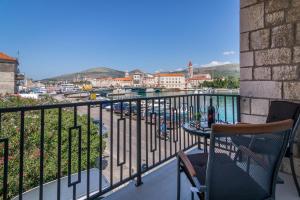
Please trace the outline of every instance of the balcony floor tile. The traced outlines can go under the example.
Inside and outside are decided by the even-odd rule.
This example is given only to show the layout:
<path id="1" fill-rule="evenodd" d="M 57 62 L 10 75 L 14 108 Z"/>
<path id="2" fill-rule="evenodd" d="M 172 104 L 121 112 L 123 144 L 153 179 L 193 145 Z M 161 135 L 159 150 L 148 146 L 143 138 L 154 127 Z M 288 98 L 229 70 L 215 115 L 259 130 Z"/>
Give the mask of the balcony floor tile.
<path id="1" fill-rule="evenodd" d="M 175 159 L 156 170 L 146 175 L 142 179 L 144 184 L 137 188 L 132 181 L 127 185 L 104 198 L 106 200 L 154 200 L 176 200 L 176 165 L 177 163 Z M 285 184 L 277 185 L 276 194 L 276 200 L 299 200 L 299 197 L 297 195 L 296 189 L 291 176 L 287 174 L 280 173 L 280 177 L 284 180 Z M 182 193 L 181 200 L 190 200 L 190 186 L 185 176 L 182 174 L 182 187 L 181 189 Z"/>

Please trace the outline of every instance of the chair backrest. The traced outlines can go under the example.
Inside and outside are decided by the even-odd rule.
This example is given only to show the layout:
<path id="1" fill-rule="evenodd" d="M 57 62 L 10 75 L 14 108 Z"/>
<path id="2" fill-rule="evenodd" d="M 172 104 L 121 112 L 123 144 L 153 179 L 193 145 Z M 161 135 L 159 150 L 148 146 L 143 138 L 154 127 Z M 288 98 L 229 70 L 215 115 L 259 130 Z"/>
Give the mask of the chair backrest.
<path id="1" fill-rule="evenodd" d="M 213 125 L 210 143 L 209 161 L 208 162 L 206 174 L 206 184 L 208 187 L 207 199 L 218 199 L 222 198 L 218 194 L 222 188 L 225 189 L 229 184 L 236 183 L 233 188 L 227 188 L 228 191 L 223 191 L 222 196 L 226 199 L 261 199 L 274 197 L 276 180 L 280 164 L 286 150 L 292 127 L 293 127 L 293 120 L 286 120 L 265 124 L 254 124 L 224 125 L 219 124 Z M 255 144 L 254 147 L 260 149 L 259 154 L 254 149 L 250 149 L 244 146 L 240 146 L 236 152 L 230 152 L 220 149 L 216 142 L 216 138 L 234 136 L 239 135 L 256 136 Z M 240 188 L 247 188 L 242 195 L 238 193 L 244 190 Z M 223 182 L 223 187 L 220 187 L 220 182 Z"/>
<path id="2" fill-rule="evenodd" d="M 288 119 L 293 119 L 295 124 L 299 116 L 300 112 L 300 104 L 298 103 L 283 101 L 272 101 L 270 106 L 269 111 L 266 122 L 268 123 L 273 122 L 280 121 Z"/>
<path id="3" fill-rule="evenodd" d="M 293 131 L 291 135 L 290 140 L 293 142 L 295 139 L 297 131 L 299 131 L 298 129 L 300 128 L 298 120 L 299 122 L 300 118 L 300 103 L 291 102 L 285 101 L 272 101 L 270 106 L 269 111 L 266 122 L 268 123 L 273 122 L 280 121 L 288 119 L 293 119 L 294 121 L 294 125 Z M 293 149 L 290 149 L 290 146 L 288 146 L 288 150 L 285 156 L 287 157 L 291 156 L 290 151 L 293 151 Z M 296 124 L 298 122 L 298 127 Z"/>

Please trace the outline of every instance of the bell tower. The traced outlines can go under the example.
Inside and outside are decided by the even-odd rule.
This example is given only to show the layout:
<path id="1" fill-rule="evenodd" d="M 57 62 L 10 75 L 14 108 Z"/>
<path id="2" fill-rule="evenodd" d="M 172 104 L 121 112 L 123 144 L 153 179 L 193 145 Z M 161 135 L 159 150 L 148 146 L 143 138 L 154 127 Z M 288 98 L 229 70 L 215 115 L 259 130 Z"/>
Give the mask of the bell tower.
<path id="1" fill-rule="evenodd" d="M 189 61 L 188 68 L 188 74 L 189 78 L 193 78 L 193 66 L 191 61 Z"/>

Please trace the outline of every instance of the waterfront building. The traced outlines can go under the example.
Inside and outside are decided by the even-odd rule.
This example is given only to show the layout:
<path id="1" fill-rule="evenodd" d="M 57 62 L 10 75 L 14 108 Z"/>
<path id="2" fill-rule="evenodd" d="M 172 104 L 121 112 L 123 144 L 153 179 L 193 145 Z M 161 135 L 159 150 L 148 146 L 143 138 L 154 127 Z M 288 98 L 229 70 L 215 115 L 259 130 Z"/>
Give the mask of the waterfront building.
<path id="1" fill-rule="evenodd" d="M 143 83 L 143 73 L 136 71 L 138 72 L 134 72 L 132 76 L 133 82 L 133 86 L 136 87 L 141 87 Z"/>
<path id="2" fill-rule="evenodd" d="M 188 78 L 186 81 L 187 88 L 194 88 L 199 86 L 199 84 L 201 84 L 205 81 L 212 81 L 211 75 L 209 74 L 198 74 L 192 77 L 193 78 Z"/>
<path id="3" fill-rule="evenodd" d="M 156 80 L 156 78 L 151 74 L 145 74 L 143 78 L 143 87 L 149 88 L 153 88 L 154 87 L 157 85 Z"/>
<path id="4" fill-rule="evenodd" d="M 91 83 L 93 87 L 100 88 L 105 88 L 112 87 L 113 85 L 113 78 L 111 77 L 104 77 L 102 78 L 98 78 L 90 80 Z"/>
<path id="5" fill-rule="evenodd" d="M 112 85 L 115 87 L 122 87 L 120 88 L 127 87 L 132 87 L 133 85 L 133 78 L 131 77 L 124 77 L 120 78 L 114 78 L 112 81 Z"/>
<path id="6" fill-rule="evenodd" d="M 158 87 L 169 88 L 176 88 L 181 89 L 185 88 L 185 75 L 182 73 L 159 73 L 155 75 L 155 82 L 156 82 Z"/>
<path id="7" fill-rule="evenodd" d="M 19 74 L 18 64 L 19 66 L 19 64 L 17 59 L 9 56 L 1 52 L 0 53 L 0 95 L 7 94 L 13 94 L 17 92 L 17 85 L 18 81 L 22 80 L 24 77 L 22 78 L 21 74 Z"/>

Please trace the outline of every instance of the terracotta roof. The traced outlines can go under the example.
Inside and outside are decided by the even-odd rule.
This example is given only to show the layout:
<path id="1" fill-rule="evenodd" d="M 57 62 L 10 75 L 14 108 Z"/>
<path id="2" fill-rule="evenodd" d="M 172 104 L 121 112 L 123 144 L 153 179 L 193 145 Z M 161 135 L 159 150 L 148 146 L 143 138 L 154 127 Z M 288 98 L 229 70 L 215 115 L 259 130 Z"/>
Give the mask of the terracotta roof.
<path id="1" fill-rule="evenodd" d="M 212 80 L 210 78 L 204 77 L 195 77 L 187 79 L 187 81 L 198 80 Z"/>
<path id="2" fill-rule="evenodd" d="M 198 74 L 194 76 L 193 77 L 188 79 L 189 80 L 211 80 L 211 78 L 210 74 Z"/>
<path id="3" fill-rule="evenodd" d="M 16 62 L 18 60 L 5 54 L 1 52 L 0 53 L 0 60 L 3 60 L 12 62 Z"/>
<path id="4" fill-rule="evenodd" d="M 113 80 L 120 81 L 132 81 L 132 78 L 130 77 L 124 77 L 122 78 L 116 78 Z"/>
<path id="5" fill-rule="evenodd" d="M 211 80 L 211 78 L 209 74 L 197 74 L 199 75 L 195 75 L 194 77 L 187 79 L 188 81 L 195 80 Z"/>
<path id="6" fill-rule="evenodd" d="M 184 77 L 184 74 L 182 73 L 159 73 L 161 74 L 156 74 L 156 76 L 161 77 Z"/>

